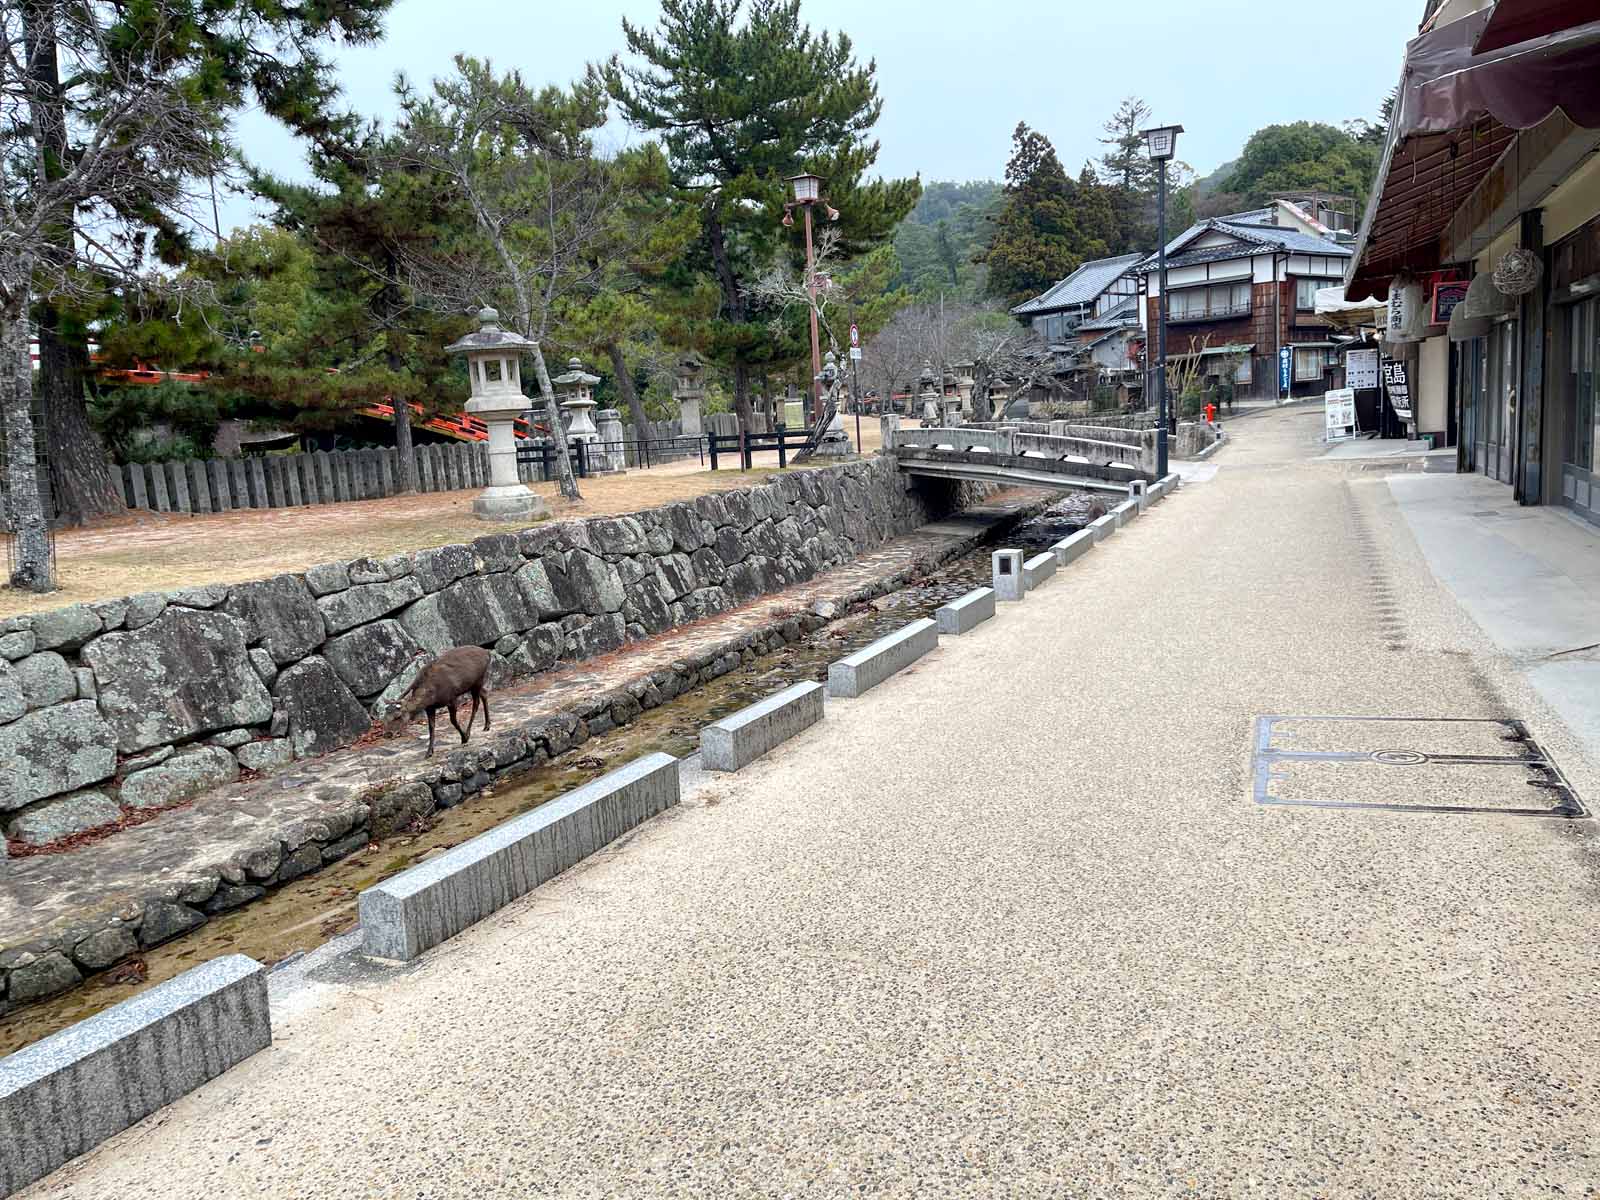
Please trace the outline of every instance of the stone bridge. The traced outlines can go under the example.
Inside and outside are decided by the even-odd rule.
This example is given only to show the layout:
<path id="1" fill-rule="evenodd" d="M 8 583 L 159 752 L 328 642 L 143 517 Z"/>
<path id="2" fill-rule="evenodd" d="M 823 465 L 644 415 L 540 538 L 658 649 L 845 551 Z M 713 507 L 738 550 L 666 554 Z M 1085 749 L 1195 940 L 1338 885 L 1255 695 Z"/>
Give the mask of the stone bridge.
<path id="1" fill-rule="evenodd" d="M 1065 490 L 1090 490 L 1125 493 L 1133 480 L 1155 481 L 1153 438 L 1148 449 L 1140 442 L 1032 433 L 1015 429 L 964 427 L 896 429 L 886 435 L 885 449 L 896 458 L 900 471 L 913 475 Z"/>

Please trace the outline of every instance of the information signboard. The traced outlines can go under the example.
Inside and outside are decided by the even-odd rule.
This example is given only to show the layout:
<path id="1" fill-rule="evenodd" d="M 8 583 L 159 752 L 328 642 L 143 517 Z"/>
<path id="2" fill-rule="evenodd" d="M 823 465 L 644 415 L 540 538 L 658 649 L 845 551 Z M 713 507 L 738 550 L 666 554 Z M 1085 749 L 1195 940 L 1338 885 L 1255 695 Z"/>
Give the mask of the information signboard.
<path id="1" fill-rule="evenodd" d="M 1407 364 L 1404 360 L 1384 359 L 1382 367 L 1384 384 L 1390 404 L 1397 417 L 1404 421 L 1410 421 L 1412 417 L 1412 401 L 1409 385 Z"/>
<path id="2" fill-rule="evenodd" d="M 1347 388 L 1325 391 L 1325 440 L 1332 442 L 1352 438 L 1357 435 L 1355 394 L 1353 388 Z"/>
<path id="3" fill-rule="evenodd" d="M 1292 370 L 1292 349 L 1288 346 L 1281 346 L 1279 352 L 1280 386 L 1280 396 L 1285 397 L 1289 396 L 1291 390 Z"/>
<path id="4" fill-rule="evenodd" d="M 1352 389 L 1375 389 L 1381 386 L 1380 363 L 1380 352 L 1376 349 L 1349 350 L 1346 354 L 1346 386 Z"/>

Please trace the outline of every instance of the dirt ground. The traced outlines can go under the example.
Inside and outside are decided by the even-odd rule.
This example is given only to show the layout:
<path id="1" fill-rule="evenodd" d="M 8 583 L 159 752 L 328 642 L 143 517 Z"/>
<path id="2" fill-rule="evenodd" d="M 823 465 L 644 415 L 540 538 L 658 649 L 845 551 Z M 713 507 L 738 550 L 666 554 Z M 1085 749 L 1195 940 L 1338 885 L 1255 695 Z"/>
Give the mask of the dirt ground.
<path id="1" fill-rule="evenodd" d="M 0 617 L 148 591 L 168 590 L 210 582 L 235 582 L 302 570 L 319 563 L 368 555 L 378 556 L 463 541 L 516 526 L 480 521 L 470 512 L 476 489 L 293 509 L 253 510 L 210 515 L 169 514 L 141 511 L 58 534 L 57 557 L 61 588 L 43 596 L 0 587 Z M 725 468 L 714 473 L 695 459 L 642 471 L 581 481 L 582 502 L 560 501 L 556 483 L 531 485 L 548 501 L 553 519 L 635 511 L 710 492 L 745 487 L 759 482 L 777 469 L 776 454 L 757 455 L 751 472 Z M 871 452 L 878 442 L 877 422 L 863 419 L 862 431 Z"/>

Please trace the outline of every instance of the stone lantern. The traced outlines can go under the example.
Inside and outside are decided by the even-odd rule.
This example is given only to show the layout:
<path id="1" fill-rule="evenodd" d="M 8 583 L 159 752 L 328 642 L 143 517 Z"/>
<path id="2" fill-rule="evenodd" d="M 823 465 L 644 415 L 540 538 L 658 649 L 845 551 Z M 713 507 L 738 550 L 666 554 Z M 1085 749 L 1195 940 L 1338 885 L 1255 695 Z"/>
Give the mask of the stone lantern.
<path id="1" fill-rule="evenodd" d="M 465 411 L 483 420 L 488 429 L 490 485 L 474 500 L 473 511 L 478 517 L 488 520 L 533 520 L 549 514 L 544 501 L 519 480 L 514 423 L 528 407 L 521 390 L 520 358 L 534 343 L 499 326 L 497 311 L 486 307 L 479 312 L 480 329 L 445 348 L 447 353 L 464 353 L 468 363 L 471 394 Z"/>
<path id="2" fill-rule="evenodd" d="M 595 422 L 597 403 L 593 398 L 593 389 L 600 381 L 599 377 L 585 371 L 580 359 L 574 355 L 567 363 L 567 371 L 551 380 L 552 384 L 564 398 L 560 403 L 569 446 L 588 442 L 587 460 L 591 474 L 610 471 L 610 463 L 605 451 L 600 446 L 602 435 Z M 607 410 L 614 417 L 618 415 L 613 410 Z M 616 436 L 620 439 L 620 421 Z"/>
<path id="3" fill-rule="evenodd" d="M 922 423 L 925 427 L 937 425 L 940 418 L 940 396 L 938 388 L 938 379 L 930 362 L 925 360 L 919 380 L 918 405 L 921 412 Z"/>
<path id="4" fill-rule="evenodd" d="M 684 436 L 701 436 L 704 430 L 701 407 L 704 397 L 704 365 L 700 358 L 691 352 L 681 357 L 676 365 L 674 389 L 676 398 L 680 406 L 681 431 Z"/>

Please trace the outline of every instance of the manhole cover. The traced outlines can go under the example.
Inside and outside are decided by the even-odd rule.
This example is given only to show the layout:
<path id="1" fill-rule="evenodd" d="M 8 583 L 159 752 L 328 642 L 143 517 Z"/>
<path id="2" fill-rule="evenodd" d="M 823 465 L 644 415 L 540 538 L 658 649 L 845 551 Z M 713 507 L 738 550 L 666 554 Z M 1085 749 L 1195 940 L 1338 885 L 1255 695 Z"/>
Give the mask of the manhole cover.
<path id="1" fill-rule="evenodd" d="M 1318 716 L 1270 716 L 1257 719 L 1254 752 L 1254 798 L 1260 804 L 1412 812 L 1498 813 L 1505 815 L 1574 818 L 1589 815 L 1559 769 L 1518 720 L 1445 719 Z"/>

